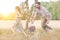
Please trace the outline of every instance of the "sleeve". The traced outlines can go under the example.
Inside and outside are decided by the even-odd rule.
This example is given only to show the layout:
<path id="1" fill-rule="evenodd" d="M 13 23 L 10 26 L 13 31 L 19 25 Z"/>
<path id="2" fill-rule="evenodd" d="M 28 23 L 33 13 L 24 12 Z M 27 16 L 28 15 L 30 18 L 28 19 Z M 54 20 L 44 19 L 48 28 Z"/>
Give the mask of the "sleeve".
<path id="1" fill-rule="evenodd" d="M 52 15 L 51 14 L 45 7 L 44 9 L 45 15 L 49 17 L 51 19 L 52 19 Z"/>

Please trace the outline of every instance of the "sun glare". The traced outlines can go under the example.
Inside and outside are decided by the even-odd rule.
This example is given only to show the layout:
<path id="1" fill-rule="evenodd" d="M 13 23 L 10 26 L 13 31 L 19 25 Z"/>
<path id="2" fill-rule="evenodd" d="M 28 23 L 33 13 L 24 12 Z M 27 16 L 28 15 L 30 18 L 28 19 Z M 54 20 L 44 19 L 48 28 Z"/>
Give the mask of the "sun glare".
<path id="1" fill-rule="evenodd" d="M 6 12 L 2 12 L 3 16 L 7 16 L 8 13 L 5 11 Z"/>
<path id="2" fill-rule="evenodd" d="M 24 2 L 25 0 L 0 0 L 0 11 L 5 17 L 9 12 L 14 12 L 15 10 L 14 8 L 15 8 L 15 6 L 20 5 L 20 3 Z M 33 1 L 32 0 L 29 0 L 29 7 L 31 7 L 32 4 L 34 3 L 34 0 Z M 40 0 L 40 1 L 50 1 L 50 0 Z M 32 2 L 31 2 L 32 1 Z"/>
<path id="3" fill-rule="evenodd" d="M 16 6 L 20 4 L 20 0 L 16 1 L 18 0 L 0 0 L 0 12 L 5 16 L 10 12 L 14 12 L 16 10 L 14 9 L 15 7 Z"/>

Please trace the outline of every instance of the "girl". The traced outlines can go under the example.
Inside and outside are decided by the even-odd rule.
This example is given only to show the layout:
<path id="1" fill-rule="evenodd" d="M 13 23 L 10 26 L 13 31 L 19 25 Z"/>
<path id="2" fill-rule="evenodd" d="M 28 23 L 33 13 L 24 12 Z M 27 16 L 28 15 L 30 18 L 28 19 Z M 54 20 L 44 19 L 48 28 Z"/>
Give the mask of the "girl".
<path id="1" fill-rule="evenodd" d="M 16 6 L 15 8 L 17 17 L 16 15 L 16 22 L 14 26 L 13 27 L 12 31 L 15 33 L 16 31 L 21 32 L 27 37 L 26 33 L 24 31 L 23 26 L 21 20 L 22 15 L 21 10 L 19 6 Z"/>

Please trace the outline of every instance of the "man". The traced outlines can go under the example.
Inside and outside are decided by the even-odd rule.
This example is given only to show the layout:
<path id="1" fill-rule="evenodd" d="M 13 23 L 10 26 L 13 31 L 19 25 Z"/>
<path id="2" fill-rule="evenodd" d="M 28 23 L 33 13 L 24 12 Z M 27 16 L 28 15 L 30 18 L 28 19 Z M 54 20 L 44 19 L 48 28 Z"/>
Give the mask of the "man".
<path id="1" fill-rule="evenodd" d="M 45 7 L 41 6 L 41 3 L 40 2 L 36 2 L 35 7 L 35 9 L 32 14 L 31 19 L 32 20 L 34 20 L 36 18 L 37 14 L 40 14 L 41 18 L 42 22 L 41 20 L 41 25 L 44 30 L 49 31 L 46 29 L 53 29 L 47 25 L 49 22 L 50 17 L 51 19 L 51 13 L 49 13 L 49 12 Z"/>
<path id="2" fill-rule="evenodd" d="M 15 31 L 22 32 L 27 38 L 27 35 L 24 31 L 23 26 L 21 20 L 22 15 L 21 17 L 22 14 L 21 13 L 20 7 L 18 6 L 15 7 L 16 13 L 16 22 L 13 27 L 12 30 L 15 34 L 17 32 Z"/>

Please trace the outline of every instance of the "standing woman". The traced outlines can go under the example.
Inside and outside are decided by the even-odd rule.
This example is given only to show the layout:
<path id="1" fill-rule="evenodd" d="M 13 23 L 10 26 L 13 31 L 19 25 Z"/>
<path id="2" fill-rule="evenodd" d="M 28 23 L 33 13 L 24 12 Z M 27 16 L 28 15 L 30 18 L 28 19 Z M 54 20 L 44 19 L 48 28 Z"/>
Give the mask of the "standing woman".
<path id="1" fill-rule="evenodd" d="M 21 20 L 22 14 L 21 10 L 19 6 L 17 6 L 15 7 L 16 13 L 16 22 L 13 27 L 13 31 L 15 34 L 16 31 L 21 32 L 27 37 L 26 33 L 24 31 L 23 26 Z"/>

